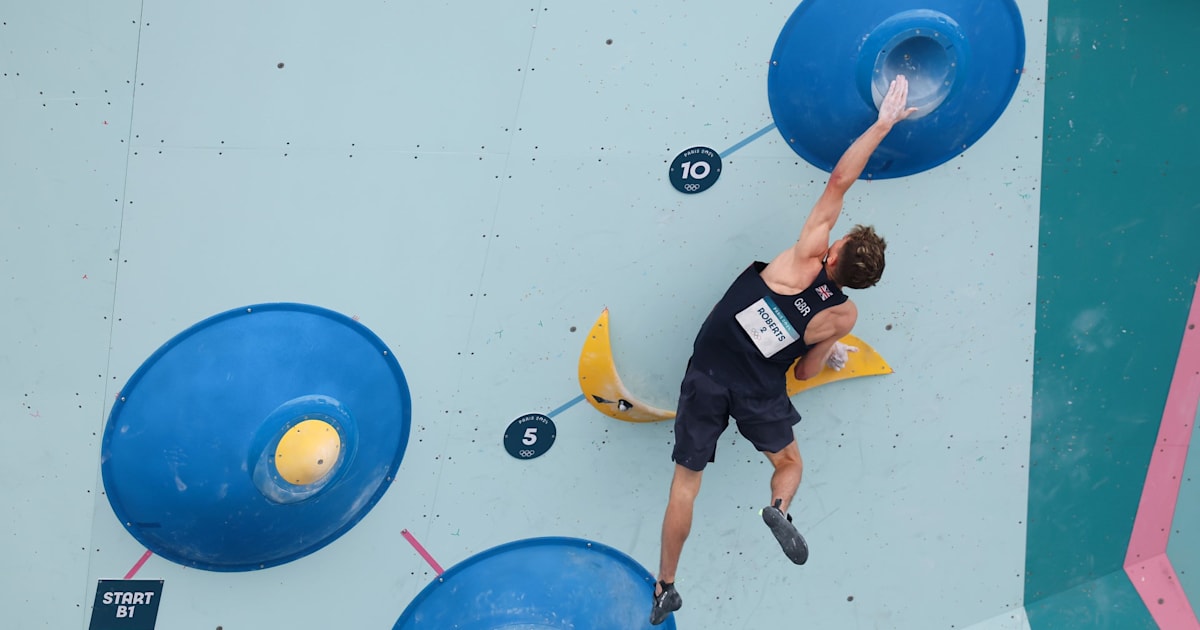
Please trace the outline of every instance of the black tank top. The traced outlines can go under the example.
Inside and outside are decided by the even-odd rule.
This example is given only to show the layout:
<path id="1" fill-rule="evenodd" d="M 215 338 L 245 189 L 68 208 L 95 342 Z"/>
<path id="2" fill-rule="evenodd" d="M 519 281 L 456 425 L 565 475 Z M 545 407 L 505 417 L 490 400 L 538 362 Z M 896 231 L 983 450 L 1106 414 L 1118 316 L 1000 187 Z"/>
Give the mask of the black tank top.
<path id="1" fill-rule="evenodd" d="M 760 276 L 767 263 L 755 260 L 732 284 L 710 313 L 696 337 L 690 365 L 703 371 L 729 389 L 745 394 L 775 395 L 786 388 L 786 373 L 794 361 L 812 348 L 803 341 L 807 326 L 819 312 L 846 302 L 848 298 L 828 277 L 824 267 L 809 287 L 795 295 L 782 295 L 771 290 Z"/>

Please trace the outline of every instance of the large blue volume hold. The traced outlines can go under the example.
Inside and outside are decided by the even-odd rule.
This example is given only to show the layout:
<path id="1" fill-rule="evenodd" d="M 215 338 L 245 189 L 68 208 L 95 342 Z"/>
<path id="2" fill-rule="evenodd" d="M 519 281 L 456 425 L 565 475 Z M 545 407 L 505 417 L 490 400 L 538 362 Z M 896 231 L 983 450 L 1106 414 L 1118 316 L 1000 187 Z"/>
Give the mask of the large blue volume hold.
<path id="1" fill-rule="evenodd" d="M 214 571 L 245 571 L 281 564 L 314 552 L 349 530 L 374 506 L 394 478 L 409 438 L 411 401 L 403 371 L 388 347 L 366 327 L 343 315 L 314 306 L 282 303 L 257 305 L 225 312 L 192 326 L 163 345 L 132 375 L 114 405 L 102 439 L 102 473 L 105 490 L 114 512 L 131 535 L 157 555 L 183 565 Z M 332 456 L 322 455 L 320 479 L 286 479 L 276 467 L 276 459 L 297 452 L 280 447 L 283 436 L 303 423 L 323 427 Z"/>
<path id="2" fill-rule="evenodd" d="M 843 152 L 878 116 L 877 106 L 894 76 L 904 73 L 910 84 L 909 103 L 919 110 L 884 139 L 864 169 L 862 178 L 885 179 L 926 171 L 962 153 L 986 133 L 1007 107 L 1023 72 L 1025 42 L 1020 13 L 1013 0 L 964 3 L 958 0 L 928 0 L 917 5 L 905 0 L 844 1 L 838 0 L 805 0 L 787 21 L 775 45 L 768 75 L 768 99 L 777 128 L 790 147 L 808 163 L 830 172 Z"/>
<path id="3" fill-rule="evenodd" d="M 548 537 L 522 540 L 501 545 L 466 559 L 439 576 L 417 595 L 394 625 L 394 630 L 490 630 L 498 628 L 577 629 L 585 628 L 635 630 L 652 628 L 649 621 L 655 579 L 646 569 L 624 553 L 602 544 L 574 538 Z M 672 616 L 657 628 L 673 630 L 676 622 Z"/>

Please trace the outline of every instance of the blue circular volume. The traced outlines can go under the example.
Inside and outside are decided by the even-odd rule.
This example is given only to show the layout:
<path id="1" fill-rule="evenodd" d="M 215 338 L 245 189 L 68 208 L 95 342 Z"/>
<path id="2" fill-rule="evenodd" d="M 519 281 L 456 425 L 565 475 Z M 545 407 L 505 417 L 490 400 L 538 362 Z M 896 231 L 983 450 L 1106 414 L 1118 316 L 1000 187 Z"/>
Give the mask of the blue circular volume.
<path id="1" fill-rule="evenodd" d="M 580 539 L 551 537 L 522 540 L 502 545 L 468 558 L 450 569 L 426 586 L 408 606 L 394 626 L 394 630 L 491 630 L 497 628 L 576 629 L 585 628 L 635 630 L 653 628 L 675 629 L 674 616 L 658 627 L 648 624 L 655 579 L 646 569 L 622 552 L 601 544 Z"/>
<path id="2" fill-rule="evenodd" d="M 919 109 L 885 138 L 864 169 L 863 177 L 879 179 L 905 176 L 932 168 L 963 152 L 986 133 L 1006 108 L 1020 80 L 1024 63 L 1025 42 L 1020 13 L 1013 0 L 966 3 L 955 0 L 875 0 L 856 3 L 850 12 L 837 0 L 804 0 L 787 21 L 775 45 L 768 77 L 768 98 L 775 124 L 789 146 L 809 163 L 830 172 L 844 151 L 878 117 L 877 107 L 895 75 L 904 74 L 909 82 L 909 104 Z"/>
<path id="3" fill-rule="evenodd" d="M 396 474 L 409 438 L 411 405 L 408 387 L 400 366 L 385 344 L 366 327 L 343 315 L 314 306 L 281 303 L 258 305 L 218 314 L 187 329 L 162 346 L 134 373 L 115 403 L 104 432 L 101 454 L 103 485 L 114 512 L 131 535 L 157 555 L 186 566 L 215 571 L 254 570 L 285 563 L 321 549 L 354 526 L 379 500 Z"/>

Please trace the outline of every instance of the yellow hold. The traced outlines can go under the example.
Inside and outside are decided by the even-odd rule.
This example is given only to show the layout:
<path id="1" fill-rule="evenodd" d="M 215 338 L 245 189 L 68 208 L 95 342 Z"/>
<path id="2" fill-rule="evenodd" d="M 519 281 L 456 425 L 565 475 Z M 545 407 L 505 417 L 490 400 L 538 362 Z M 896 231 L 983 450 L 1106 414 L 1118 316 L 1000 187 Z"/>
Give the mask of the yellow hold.
<path id="1" fill-rule="evenodd" d="M 891 374 L 893 371 L 880 354 L 861 339 L 853 335 L 847 335 L 839 341 L 847 345 L 856 347 L 859 351 L 849 353 L 846 365 L 840 371 L 836 371 L 826 365 L 822 371 L 812 378 L 802 381 L 795 378 L 793 369 L 789 369 L 787 376 L 787 391 L 789 396 L 828 383 L 858 377 Z"/>
<path id="2" fill-rule="evenodd" d="M 653 422 L 674 419 L 675 412 L 653 407 L 642 402 L 626 389 L 617 372 L 612 354 L 609 330 L 609 313 L 606 307 L 590 331 L 581 351 L 578 370 L 580 386 L 587 402 L 602 413 L 619 420 L 630 422 Z M 827 367 L 816 376 L 805 381 L 797 380 L 789 368 L 787 379 L 787 391 L 789 396 L 824 384 L 856 377 L 888 374 L 894 372 L 878 352 L 855 335 L 848 335 L 840 341 L 859 349 L 849 354 L 846 366 L 839 372 Z"/>
<path id="3" fill-rule="evenodd" d="M 608 309 L 605 308 L 589 333 L 584 343 L 579 362 L 579 381 L 585 399 L 600 412 L 620 420 L 631 422 L 652 422 L 674 419 L 674 412 L 653 407 L 645 404 L 628 392 L 618 374 L 612 356 L 608 322 Z"/>
<path id="4" fill-rule="evenodd" d="M 276 449 L 275 460 L 276 468 L 282 478 L 292 485 L 305 486 L 318 482 L 330 473 L 340 454 L 341 446 L 340 437 L 336 429 L 326 422 L 315 419 L 305 419 L 287 431 L 281 438 Z"/>

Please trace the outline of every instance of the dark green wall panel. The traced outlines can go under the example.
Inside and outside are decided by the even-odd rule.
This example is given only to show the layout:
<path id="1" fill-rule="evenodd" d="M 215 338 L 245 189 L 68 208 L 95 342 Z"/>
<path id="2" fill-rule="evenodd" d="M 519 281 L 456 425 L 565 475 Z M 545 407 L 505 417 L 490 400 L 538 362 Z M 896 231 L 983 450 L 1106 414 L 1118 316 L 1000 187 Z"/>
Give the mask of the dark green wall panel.
<path id="1" fill-rule="evenodd" d="M 1093 581 L 1127 581 L 1121 568 L 1200 264 L 1200 160 L 1197 156 L 1200 104 L 1200 2 L 1168 0 L 1141 2 L 1052 0 L 1049 5 L 1045 132 L 1029 505 L 1026 602 L 1034 628 L 1079 627 L 1138 628 L 1149 618 L 1143 606 L 1125 608 L 1120 624 L 1087 625 L 1042 624 L 1051 596 Z M 1089 599 L 1078 594 L 1062 599 L 1069 610 L 1085 608 Z"/>
<path id="2" fill-rule="evenodd" d="M 1075 630 L 1097 628 L 1106 628 L 1124 630 L 1155 630 L 1157 627 L 1139 596 L 1123 571 L 1119 571 L 1040 600 L 1027 606 L 1027 615 L 1032 629 Z"/>

